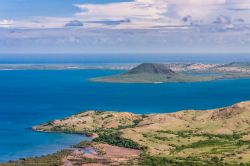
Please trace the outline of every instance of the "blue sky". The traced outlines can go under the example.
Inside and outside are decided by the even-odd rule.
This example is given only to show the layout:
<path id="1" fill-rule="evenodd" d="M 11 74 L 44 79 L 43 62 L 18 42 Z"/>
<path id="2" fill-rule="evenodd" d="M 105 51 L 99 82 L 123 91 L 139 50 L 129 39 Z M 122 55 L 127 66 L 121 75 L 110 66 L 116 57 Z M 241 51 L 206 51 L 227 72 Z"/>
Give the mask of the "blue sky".
<path id="1" fill-rule="evenodd" d="M 47 16 L 62 17 L 73 16 L 73 14 L 80 10 L 73 6 L 73 4 L 81 4 L 88 3 L 97 4 L 95 3 L 103 4 L 111 2 L 119 2 L 122 0 L 104 0 L 106 1 L 100 0 L 0 0 L 0 19 L 18 19 L 22 18 L 24 19 L 29 17 L 38 16 Z"/>
<path id="2" fill-rule="evenodd" d="M 250 53 L 250 0 L 133 0 L 129 1 L 117 0 L 9 0 L 0 0 L 0 53 L 23 53 L 27 52 L 36 53 L 50 52 L 55 53 L 135 53 L 225 53 Z"/>

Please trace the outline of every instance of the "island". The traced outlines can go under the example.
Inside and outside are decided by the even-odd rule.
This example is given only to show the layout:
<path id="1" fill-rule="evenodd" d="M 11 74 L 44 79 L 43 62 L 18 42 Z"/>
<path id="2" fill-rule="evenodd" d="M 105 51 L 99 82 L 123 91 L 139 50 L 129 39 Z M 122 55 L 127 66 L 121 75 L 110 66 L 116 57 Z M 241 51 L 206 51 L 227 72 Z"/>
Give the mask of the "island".
<path id="1" fill-rule="evenodd" d="M 86 111 L 61 120 L 56 120 L 33 127 L 33 130 L 41 132 L 60 132 L 76 134 L 85 134 L 92 137 L 93 141 L 89 142 L 84 141 L 70 149 L 46 156 L 24 159 L 3 164 L 0 166 L 10 166 L 49 165 L 84 165 L 88 166 L 97 165 L 138 165 L 147 166 L 164 165 L 168 166 L 191 165 L 204 165 L 208 166 L 229 165 L 250 165 L 250 101 L 246 101 L 228 107 L 209 110 L 186 110 L 174 113 L 162 114 L 153 114 L 141 115 L 125 112 L 98 111 L 94 110 Z"/>
<path id="2" fill-rule="evenodd" d="M 180 82 L 196 82 L 218 80 L 225 79 L 250 78 L 250 63 L 239 63 L 233 62 L 235 63 L 223 64 L 213 64 L 191 63 L 187 64 L 177 63 L 172 64 L 146 63 L 141 64 L 121 74 L 90 79 L 90 81 L 98 82 L 121 83 L 157 83 Z"/>

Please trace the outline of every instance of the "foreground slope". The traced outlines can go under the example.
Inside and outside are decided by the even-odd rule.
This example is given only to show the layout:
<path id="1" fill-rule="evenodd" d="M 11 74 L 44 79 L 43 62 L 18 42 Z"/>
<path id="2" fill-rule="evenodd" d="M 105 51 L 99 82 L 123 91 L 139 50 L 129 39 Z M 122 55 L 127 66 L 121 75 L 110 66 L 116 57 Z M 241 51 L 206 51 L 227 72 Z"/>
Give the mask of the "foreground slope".
<path id="1" fill-rule="evenodd" d="M 90 111 L 81 113 L 62 120 L 58 120 L 34 127 L 34 129 L 40 131 L 80 133 L 87 133 L 96 137 L 93 141 L 123 147 L 136 149 L 144 151 L 142 161 L 148 164 L 155 160 L 159 162 L 163 161 L 177 163 L 194 162 L 199 165 L 219 164 L 228 163 L 233 164 L 250 163 L 250 101 L 236 104 L 229 107 L 204 111 L 194 111 L 196 110 L 181 111 L 176 113 L 164 114 L 136 115 L 137 114 L 118 112 L 108 112 Z"/>

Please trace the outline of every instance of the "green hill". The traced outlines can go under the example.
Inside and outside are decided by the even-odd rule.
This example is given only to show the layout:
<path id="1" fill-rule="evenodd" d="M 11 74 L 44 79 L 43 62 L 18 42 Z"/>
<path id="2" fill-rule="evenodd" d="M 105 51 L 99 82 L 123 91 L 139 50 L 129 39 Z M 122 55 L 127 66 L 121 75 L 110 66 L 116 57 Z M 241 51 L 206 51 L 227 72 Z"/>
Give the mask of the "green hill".
<path id="1" fill-rule="evenodd" d="M 176 64 L 167 64 L 149 63 L 145 63 L 141 64 L 122 74 L 96 78 L 90 79 L 91 81 L 98 82 L 123 83 L 157 83 L 180 82 L 195 82 L 208 81 L 226 79 L 233 79 L 248 78 L 250 77 L 250 73 L 249 69 L 250 63 L 246 62 L 244 63 L 240 62 L 240 63 L 233 62 L 228 64 L 218 65 L 211 65 L 208 68 L 206 64 L 194 64 L 190 65 Z"/>
<path id="2" fill-rule="evenodd" d="M 139 65 L 125 73 L 118 75 L 96 78 L 91 79 L 91 81 L 98 82 L 103 82 L 124 83 L 153 83 L 174 82 L 189 82 L 206 81 L 211 80 L 211 78 L 206 76 L 200 77 L 202 76 L 194 76 L 190 74 L 188 74 L 176 72 L 170 69 L 167 65 L 163 64 L 151 63 L 144 63 Z"/>
<path id="3" fill-rule="evenodd" d="M 157 74 L 172 75 L 176 74 L 175 72 L 165 65 L 163 64 L 146 63 L 142 63 L 144 64 L 141 64 L 134 68 L 127 72 L 129 73 L 126 74 L 142 74 L 146 73 Z"/>

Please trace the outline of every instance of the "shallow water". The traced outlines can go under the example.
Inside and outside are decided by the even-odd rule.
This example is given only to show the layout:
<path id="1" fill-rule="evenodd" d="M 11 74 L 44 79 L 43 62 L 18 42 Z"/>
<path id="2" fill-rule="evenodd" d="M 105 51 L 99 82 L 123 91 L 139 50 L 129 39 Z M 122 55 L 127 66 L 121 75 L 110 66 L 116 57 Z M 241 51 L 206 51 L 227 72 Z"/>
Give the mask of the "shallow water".
<path id="1" fill-rule="evenodd" d="M 89 82 L 88 78 L 119 73 L 122 71 L 102 70 L 87 70 L 35 71 L 0 71 L 0 161 L 4 161 L 17 159 L 21 157 L 34 156 L 44 154 L 51 153 L 69 146 L 87 138 L 83 136 L 75 135 L 44 133 L 34 132 L 29 129 L 33 126 L 51 120 L 65 117 L 87 109 L 91 109 L 121 111 L 127 111 L 141 114 L 150 113 L 162 113 L 173 112 L 185 109 L 207 109 L 227 106 L 243 100 L 250 100 L 250 79 L 216 81 L 193 83 L 146 84 L 123 84 L 97 83 Z"/>

